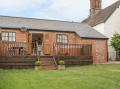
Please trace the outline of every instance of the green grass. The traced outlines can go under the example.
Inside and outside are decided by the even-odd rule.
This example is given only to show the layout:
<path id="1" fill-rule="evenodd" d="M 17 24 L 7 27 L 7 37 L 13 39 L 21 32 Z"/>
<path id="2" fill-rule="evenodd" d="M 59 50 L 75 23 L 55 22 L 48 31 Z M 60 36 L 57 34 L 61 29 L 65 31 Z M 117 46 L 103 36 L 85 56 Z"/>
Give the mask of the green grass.
<path id="1" fill-rule="evenodd" d="M 42 71 L 28 70 L 4 70 L 0 69 L 0 89 L 120 89 L 120 65 L 92 65 L 94 66 L 90 66 L 78 67 L 68 68 L 65 70 L 52 70 L 47 71 L 43 70 Z"/>

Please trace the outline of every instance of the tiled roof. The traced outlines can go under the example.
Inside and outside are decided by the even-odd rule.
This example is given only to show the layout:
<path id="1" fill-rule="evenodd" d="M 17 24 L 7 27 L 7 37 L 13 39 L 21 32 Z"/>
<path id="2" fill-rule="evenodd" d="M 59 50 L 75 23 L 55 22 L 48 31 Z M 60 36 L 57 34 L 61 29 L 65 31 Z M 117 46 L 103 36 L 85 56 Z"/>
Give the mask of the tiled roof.
<path id="1" fill-rule="evenodd" d="M 68 32 L 73 32 L 77 34 L 81 37 L 88 38 L 101 38 L 105 39 L 108 37 L 106 37 L 100 33 L 95 30 L 91 27 L 86 24 L 75 22 L 60 21 L 58 20 L 52 20 L 36 19 L 30 18 L 16 17 L 4 16 L 0 16 L 0 27 L 3 28 L 20 28 L 25 27 L 29 30 L 36 30 L 51 31 L 60 31 L 65 32 L 63 31 Z"/>
<path id="2" fill-rule="evenodd" d="M 82 23 L 86 23 L 90 25 L 91 26 L 95 26 L 101 23 L 104 23 L 113 13 L 120 5 L 120 0 L 118 0 L 118 1 L 109 6 L 102 10 L 97 14 L 91 17 L 90 15 L 87 19 L 86 19 L 82 21 Z"/>

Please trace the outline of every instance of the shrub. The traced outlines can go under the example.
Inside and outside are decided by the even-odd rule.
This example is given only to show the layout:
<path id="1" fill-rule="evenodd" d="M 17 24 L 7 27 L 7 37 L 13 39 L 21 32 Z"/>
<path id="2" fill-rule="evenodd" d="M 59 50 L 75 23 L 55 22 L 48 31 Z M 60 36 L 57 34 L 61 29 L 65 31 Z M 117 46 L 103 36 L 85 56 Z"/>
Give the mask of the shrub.
<path id="1" fill-rule="evenodd" d="M 59 65 L 64 65 L 66 63 L 62 60 L 60 60 L 59 63 Z"/>
<path id="2" fill-rule="evenodd" d="M 40 66 L 41 65 L 41 61 L 36 61 L 35 64 L 36 66 Z"/>

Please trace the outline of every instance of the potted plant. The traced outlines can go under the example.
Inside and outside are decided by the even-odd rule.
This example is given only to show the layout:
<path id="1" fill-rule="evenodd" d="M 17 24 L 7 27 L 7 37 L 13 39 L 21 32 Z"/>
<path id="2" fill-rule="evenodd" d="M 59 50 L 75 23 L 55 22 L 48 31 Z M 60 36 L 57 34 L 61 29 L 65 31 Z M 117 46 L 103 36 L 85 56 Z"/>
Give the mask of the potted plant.
<path id="1" fill-rule="evenodd" d="M 35 63 L 35 70 L 37 70 L 41 69 L 41 61 L 39 60 L 38 59 Z"/>
<path id="2" fill-rule="evenodd" d="M 65 62 L 62 60 L 59 61 L 58 69 L 61 70 L 65 69 Z"/>

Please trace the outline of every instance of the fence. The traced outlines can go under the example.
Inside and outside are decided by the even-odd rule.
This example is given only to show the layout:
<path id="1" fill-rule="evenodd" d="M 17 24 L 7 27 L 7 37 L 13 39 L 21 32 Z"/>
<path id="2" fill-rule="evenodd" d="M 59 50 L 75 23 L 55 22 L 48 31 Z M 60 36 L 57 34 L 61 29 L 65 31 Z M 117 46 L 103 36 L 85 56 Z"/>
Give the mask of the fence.
<path id="1" fill-rule="evenodd" d="M 53 56 L 53 60 L 57 66 L 58 63 L 59 65 L 59 60 L 61 60 L 61 59 L 65 61 L 65 65 L 67 66 L 76 65 L 82 65 L 91 64 L 93 63 L 92 56 L 92 45 L 82 44 L 55 44 L 51 44 L 51 46 L 47 44 L 44 44 L 43 48 L 44 54 L 42 55 L 47 56 L 49 57 L 51 53 L 51 56 Z M 6 42 L 0 41 L 0 55 L 1 59 L 0 63 L 0 67 L 8 67 L 12 65 L 13 67 L 20 66 L 31 66 L 31 67 L 33 66 L 36 59 L 37 52 L 35 51 L 37 51 L 36 47 L 32 46 L 32 49 L 36 49 L 30 54 L 29 55 L 32 55 L 30 56 L 25 56 L 28 55 L 28 49 L 28 44 L 23 42 Z M 5 63 L 10 63 L 8 64 Z M 10 58 L 10 62 L 9 60 Z M 5 59 L 7 60 L 4 60 Z"/>
<path id="2" fill-rule="evenodd" d="M 23 56 L 27 54 L 27 44 L 23 42 L 9 42 L 5 41 L 7 42 L 3 41 L 0 41 L 0 56 Z"/>
<path id="3" fill-rule="evenodd" d="M 59 60 L 64 60 L 66 66 L 71 66 L 82 65 L 86 65 L 93 64 L 92 51 L 92 45 L 84 44 L 55 44 L 53 48 L 54 48 L 55 59 L 56 59 L 57 64 L 59 64 Z"/>
<path id="4" fill-rule="evenodd" d="M 42 53 L 44 55 L 50 54 L 52 49 L 54 53 L 53 54 L 53 55 L 58 56 L 92 56 L 92 45 L 84 44 L 54 44 L 53 48 L 48 45 L 46 47 L 46 44 L 44 44 L 43 49 L 42 47 L 44 54 Z M 10 42 L 0 41 L 0 56 L 23 56 L 27 55 L 28 48 L 28 44 L 23 42 Z M 36 49 L 34 53 L 33 51 L 32 54 L 36 54 L 37 52 L 37 51 Z M 34 51 L 33 48 L 32 46 L 32 50 Z"/>
<path id="5" fill-rule="evenodd" d="M 84 44 L 55 44 L 53 48 L 54 48 L 54 52 L 56 56 L 92 56 L 92 45 Z"/>

